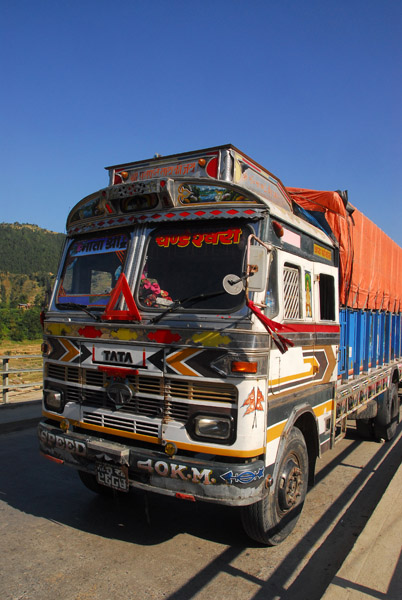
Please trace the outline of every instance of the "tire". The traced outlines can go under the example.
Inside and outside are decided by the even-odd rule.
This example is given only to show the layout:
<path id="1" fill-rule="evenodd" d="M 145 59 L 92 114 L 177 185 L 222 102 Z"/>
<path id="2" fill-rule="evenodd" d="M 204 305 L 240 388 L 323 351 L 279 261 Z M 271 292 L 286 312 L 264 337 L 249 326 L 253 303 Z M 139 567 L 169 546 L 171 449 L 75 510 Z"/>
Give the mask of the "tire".
<path id="1" fill-rule="evenodd" d="M 115 493 L 119 494 L 120 492 L 117 491 L 102 485 L 97 482 L 96 476 L 90 473 L 83 471 L 78 471 L 79 478 L 86 488 L 93 492 L 106 497 L 112 497 Z"/>
<path id="2" fill-rule="evenodd" d="M 374 437 L 378 440 L 383 440 L 388 441 L 392 440 L 395 435 L 399 421 L 399 408 L 398 385 L 397 383 L 393 383 L 384 398 L 383 404 L 379 409 L 377 416 L 374 422 Z"/>
<path id="3" fill-rule="evenodd" d="M 274 546 L 282 542 L 293 530 L 301 513 L 304 504 L 308 483 L 308 454 L 304 437 L 300 430 L 294 427 L 289 433 L 286 445 L 281 457 L 277 476 L 273 487 L 265 498 L 254 504 L 242 508 L 242 523 L 245 531 L 249 537 L 256 541 L 269 546 Z"/>
<path id="4" fill-rule="evenodd" d="M 356 430 L 358 435 L 363 439 L 373 439 L 374 435 L 374 419 L 370 418 L 371 419 L 360 419 L 356 420 Z"/>

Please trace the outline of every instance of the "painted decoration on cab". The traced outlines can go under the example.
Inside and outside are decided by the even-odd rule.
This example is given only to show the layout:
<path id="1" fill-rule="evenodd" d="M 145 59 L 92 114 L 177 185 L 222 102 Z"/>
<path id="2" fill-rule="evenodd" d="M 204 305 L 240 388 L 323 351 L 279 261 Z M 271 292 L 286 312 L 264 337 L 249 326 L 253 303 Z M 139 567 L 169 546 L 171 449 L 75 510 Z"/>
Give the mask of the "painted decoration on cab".
<path id="1" fill-rule="evenodd" d="M 252 389 L 252 390 L 247 397 L 242 406 L 243 407 L 247 406 L 247 408 L 243 415 L 243 417 L 249 414 L 254 414 L 253 428 L 257 426 L 256 418 L 257 411 L 264 411 L 264 405 L 263 407 L 264 399 L 263 395 L 261 391 L 258 387 Z"/>
<path id="2" fill-rule="evenodd" d="M 81 220 L 87 219 L 95 217 L 101 217 L 116 213 L 111 203 L 107 202 L 105 192 L 103 192 L 102 196 L 98 196 L 83 204 L 74 212 L 71 218 L 71 223 Z"/>
<path id="3" fill-rule="evenodd" d="M 232 190 L 220 186 L 200 185 L 187 183 L 185 184 L 180 184 L 178 190 L 178 199 L 181 204 L 196 204 L 222 202 L 244 202 L 248 200 L 244 195 Z"/>
<path id="4" fill-rule="evenodd" d="M 306 318 L 311 318 L 312 316 L 312 304 L 311 297 L 312 299 L 311 288 L 312 290 L 311 281 L 311 273 L 307 271 L 305 273 L 305 306 Z"/>
<path id="5" fill-rule="evenodd" d="M 222 244 L 224 245 L 239 244 L 242 232 L 242 229 L 238 228 L 219 231 L 190 234 L 176 235 L 169 235 L 159 236 L 154 239 L 159 247 L 167 248 L 171 245 L 175 245 L 180 248 L 186 248 L 190 243 L 197 248 L 201 248 L 203 244 L 208 244 L 215 245 Z"/>

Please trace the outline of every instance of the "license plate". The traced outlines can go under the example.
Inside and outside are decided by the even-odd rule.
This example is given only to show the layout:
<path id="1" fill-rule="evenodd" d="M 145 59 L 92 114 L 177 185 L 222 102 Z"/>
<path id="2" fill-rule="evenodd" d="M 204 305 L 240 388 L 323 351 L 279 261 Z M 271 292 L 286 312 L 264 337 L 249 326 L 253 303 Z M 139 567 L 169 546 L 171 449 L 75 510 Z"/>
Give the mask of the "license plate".
<path id="1" fill-rule="evenodd" d="M 120 468 L 113 465 L 101 464 L 96 464 L 96 477 L 98 483 L 105 486 L 119 491 L 123 491 L 128 492 L 129 490 L 128 478 L 124 471 Z"/>

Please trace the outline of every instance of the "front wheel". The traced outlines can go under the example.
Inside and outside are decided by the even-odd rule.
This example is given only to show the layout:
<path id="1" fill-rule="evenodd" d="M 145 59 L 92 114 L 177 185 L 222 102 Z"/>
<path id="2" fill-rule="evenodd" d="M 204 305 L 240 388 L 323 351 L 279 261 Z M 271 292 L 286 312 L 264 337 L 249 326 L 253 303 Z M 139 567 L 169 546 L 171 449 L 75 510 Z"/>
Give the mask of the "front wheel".
<path id="1" fill-rule="evenodd" d="M 243 526 L 248 536 L 258 542 L 271 546 L 281 543 L 293 530 L 301 513 L 306 496 L 308 481 L 308 454 L 304 437 L 299 429 L 293 428 L 290 432 L 281 458 L 277 477 L 268 495 L 259 502 L 242 508 L 242 520 Z"/>

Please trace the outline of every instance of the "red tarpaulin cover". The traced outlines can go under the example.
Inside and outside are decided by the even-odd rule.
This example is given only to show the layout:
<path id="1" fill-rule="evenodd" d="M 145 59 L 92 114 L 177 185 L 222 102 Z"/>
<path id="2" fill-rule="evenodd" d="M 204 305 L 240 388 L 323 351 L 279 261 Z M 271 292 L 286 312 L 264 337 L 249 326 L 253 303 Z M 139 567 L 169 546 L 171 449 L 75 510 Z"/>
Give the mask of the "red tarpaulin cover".
<path id="1" fill-rule="evenodd" d="M 355 208 L 352 216 L 348 213 L 340 196 L 337 192 L 319 191 L 295 188 L 286 188 L 288 193 L 297 205 L 308 211 L 315 211 L 324 213 L 329 226 L 339 244 L 340 256 L 340 301 L 342 305 L 359 309 L 384 310 L 399 313 L 402 308 L 402 248 L 359 211 Z"/>

